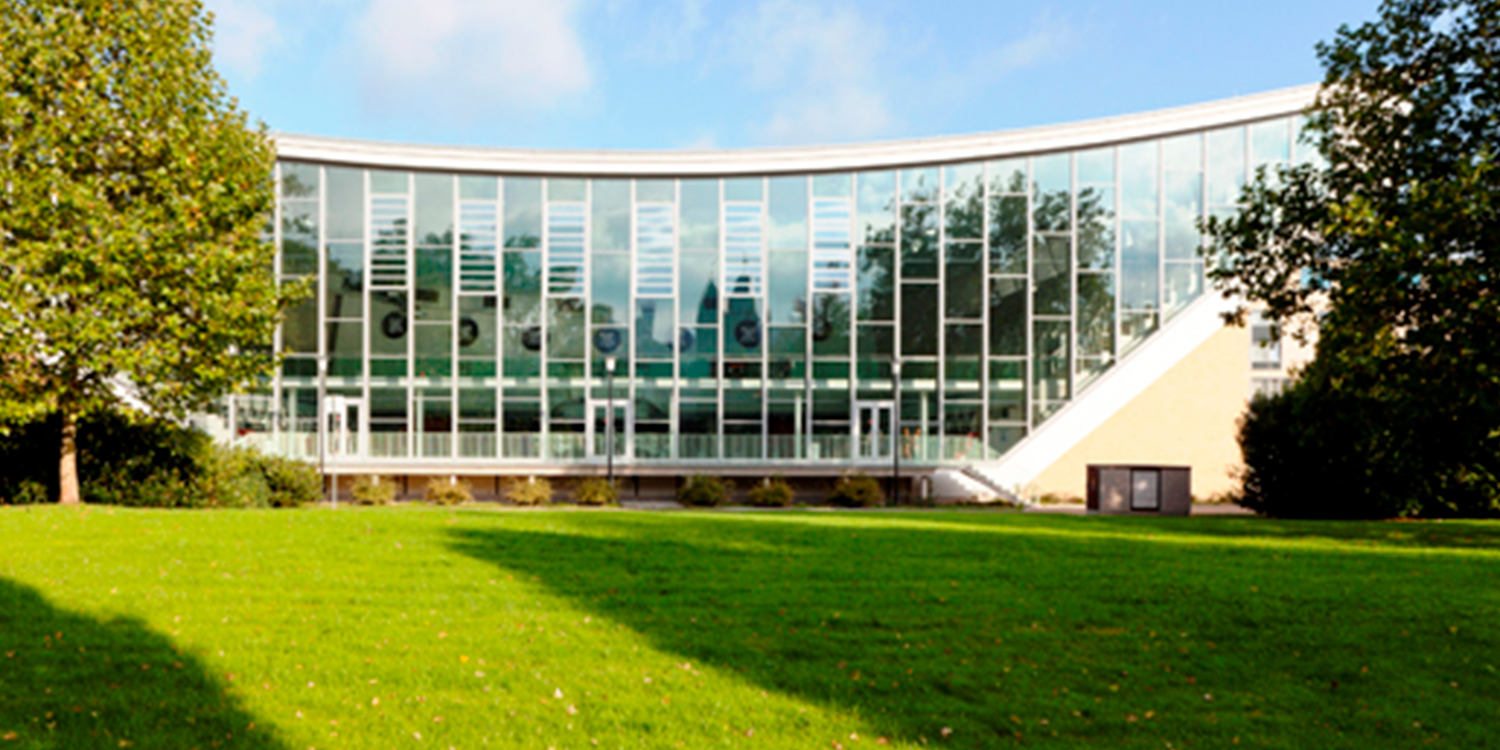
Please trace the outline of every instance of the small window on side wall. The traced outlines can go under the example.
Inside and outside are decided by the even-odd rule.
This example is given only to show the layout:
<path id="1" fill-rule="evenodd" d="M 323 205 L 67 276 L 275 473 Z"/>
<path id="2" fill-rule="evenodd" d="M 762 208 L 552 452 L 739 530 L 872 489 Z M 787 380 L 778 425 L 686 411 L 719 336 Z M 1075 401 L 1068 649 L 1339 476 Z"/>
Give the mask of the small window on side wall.
<path id="1" fill-rule="evenodd" d="M 1155 511 L 1161 508 L 1160 480 L 1160 471 L 1153 469 L 1136 469 L 1131 471 L 1131 511 Z"/>

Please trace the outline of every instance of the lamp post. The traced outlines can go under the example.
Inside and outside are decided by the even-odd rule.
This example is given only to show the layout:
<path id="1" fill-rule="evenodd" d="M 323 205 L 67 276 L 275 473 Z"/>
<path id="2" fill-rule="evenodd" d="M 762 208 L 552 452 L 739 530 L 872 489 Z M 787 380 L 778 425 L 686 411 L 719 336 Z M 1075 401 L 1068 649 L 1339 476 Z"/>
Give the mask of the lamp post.
<path id="1" fill-rule="evenodd" d="M 892 357 L 891 369 L 893 388 L 892 426 L 893 460 L 892 489 L 892 505 L 899 505 L 900 493 L 900 454 L 902 447 L 902 438 L 900 426 L 900 410 L 901 406 L 900 381 L 901 362 L 899 358 Z"/>
<path id="2" fill-rule="evenodd" d="M 607 394 L 606 417 L 606 438 L 607 478 L 610 486 L 614 487 L 613 462 L 613 456 L 615 448 L 614 441 L 614 413 L 615 406 L 613 402 L 613 376 L 616 365 L 616 357 L 610 356 L 605 359 L 606 386 Z"/>
<path id="3" fill-rule="evenodd" d="M 322 484 L 324 500 L 328 500 L 328 487 L 326 467 L 326 430 L 327 424 L 326 401 L 326 380 L 329 356 L 324 352 L 317 357 L 318 379 L 317 404 L 315 409 L 317 422 L 317 429 L 316 436 L 318 447 L 319 469 L 320 479 Z"/>

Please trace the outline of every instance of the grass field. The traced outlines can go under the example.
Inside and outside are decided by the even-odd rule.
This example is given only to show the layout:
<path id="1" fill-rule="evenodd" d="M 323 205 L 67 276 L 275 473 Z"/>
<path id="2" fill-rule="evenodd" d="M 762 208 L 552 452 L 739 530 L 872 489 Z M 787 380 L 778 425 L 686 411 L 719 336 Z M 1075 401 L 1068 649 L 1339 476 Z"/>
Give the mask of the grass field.
<path id="1" fill-rule="evenodd" d="M 395 509 L 197 512 L 0 508 L 0 748 L 607 747 L 1077 747 L 1500 748 L 1500 525 L 1490 523 L 1285 523 L 1246 518 L 1138 519 L 983 513 L 668 513 Z"/>

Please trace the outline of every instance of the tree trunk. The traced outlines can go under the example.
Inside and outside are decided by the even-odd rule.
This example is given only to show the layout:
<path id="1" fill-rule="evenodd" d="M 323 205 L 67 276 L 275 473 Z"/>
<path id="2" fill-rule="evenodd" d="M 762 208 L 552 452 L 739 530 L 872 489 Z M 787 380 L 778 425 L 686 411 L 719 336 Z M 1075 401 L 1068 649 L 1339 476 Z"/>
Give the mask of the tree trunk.
<path id="1" fill-rule="evenodd" d="M 62 412 L 61 444 L 59 473 L 59 503 L 63 505 L 77 505 L 81 503 L 80 489 L 77 468 L 77 422 L 76 415 L 65 408 Z"/>

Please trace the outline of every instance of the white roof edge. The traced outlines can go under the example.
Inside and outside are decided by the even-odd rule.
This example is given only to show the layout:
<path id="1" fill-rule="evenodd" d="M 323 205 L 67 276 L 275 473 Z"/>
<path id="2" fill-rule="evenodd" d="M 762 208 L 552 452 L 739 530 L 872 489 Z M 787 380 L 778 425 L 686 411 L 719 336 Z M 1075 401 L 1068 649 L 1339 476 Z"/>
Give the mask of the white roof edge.
<path id="1" fill-rule="evenodd" d="M 1313 102 L 1319 86 L 1314 84 L 1193 105 L 1073 123 L 989 133 L 842 145 L 716 150 L 676 150 L 642 151 L 518 149 L 402 144 L 277 133 L 272 134 L 280 158 L 373 167 L 515 174 L 601 176 L 675 176 L 796 173 L 861 170 L 991 158 L 1078 149 L 1208 129 L 1299 113 Z"/>

